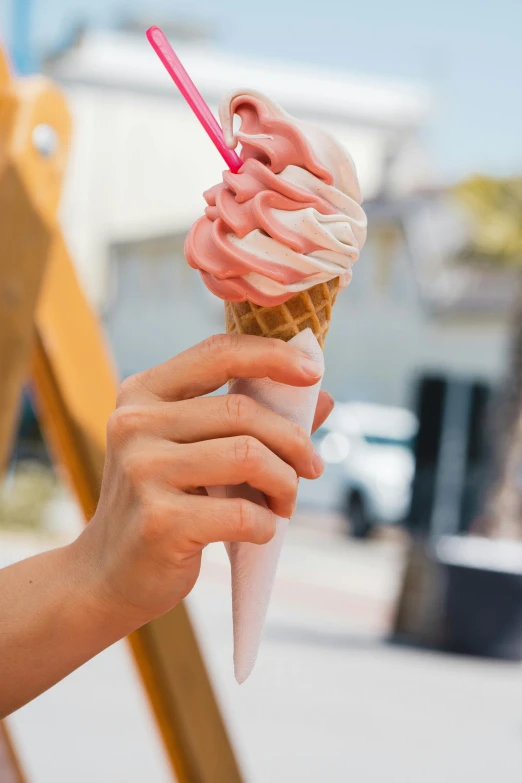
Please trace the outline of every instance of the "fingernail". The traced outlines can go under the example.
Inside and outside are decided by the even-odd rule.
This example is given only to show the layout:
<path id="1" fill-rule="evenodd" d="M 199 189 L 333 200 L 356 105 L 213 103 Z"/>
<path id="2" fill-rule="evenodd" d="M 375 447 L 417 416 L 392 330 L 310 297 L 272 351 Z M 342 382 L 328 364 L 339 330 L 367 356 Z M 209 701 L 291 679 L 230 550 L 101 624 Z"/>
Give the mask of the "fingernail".
<path id="1" fill-rule="evenodd" d="M 312 466 L 317 478 L 319 476 L 324 472 L 325 464 L 319 453 L 315 449 L 312 458 Z"/>
<path id="2" fill-rule="evenodd" d="M 305 355 L 301 355 L 299 358 L 300 363 L 303 370 L 306 374 L 312 377 L 319 378 L 322 372 L 321 367 L 314 361 Z"/>

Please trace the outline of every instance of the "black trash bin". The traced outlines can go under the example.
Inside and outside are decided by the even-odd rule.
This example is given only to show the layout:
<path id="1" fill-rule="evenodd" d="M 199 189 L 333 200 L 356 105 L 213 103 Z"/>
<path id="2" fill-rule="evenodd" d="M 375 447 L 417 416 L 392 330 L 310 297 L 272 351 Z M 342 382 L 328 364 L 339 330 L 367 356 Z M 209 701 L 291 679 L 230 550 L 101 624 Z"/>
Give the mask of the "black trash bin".
<path id="1" fill-rule="evenodd" d="M 522 660 L 522 546 L 517 543 L 475 538 L 446 537 L 437 546 L 438 560 L 447 567 L 444 648 L 453 652 L 517 661 Z"/>

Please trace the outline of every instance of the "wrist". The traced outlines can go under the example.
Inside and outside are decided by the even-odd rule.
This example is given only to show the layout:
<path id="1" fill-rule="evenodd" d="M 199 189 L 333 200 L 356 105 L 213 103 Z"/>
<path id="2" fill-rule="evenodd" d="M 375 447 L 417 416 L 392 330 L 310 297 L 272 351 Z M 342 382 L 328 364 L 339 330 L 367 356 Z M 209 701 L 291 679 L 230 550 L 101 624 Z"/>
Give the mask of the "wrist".
<path id="1" fill-rule="evenodd" d="M 110 579 L 102 559 L 97 554 L 87 528 L 76 540 L 63 549 L 68 561 L 68 570 L 71 587 L 83 609 L 85 618 L 90 619 L 98 629 L 107 631 L 113 638 L 111 643 L 127 635 L 143 624 L 144 620 L 124 606 L 111 589 Z"/>

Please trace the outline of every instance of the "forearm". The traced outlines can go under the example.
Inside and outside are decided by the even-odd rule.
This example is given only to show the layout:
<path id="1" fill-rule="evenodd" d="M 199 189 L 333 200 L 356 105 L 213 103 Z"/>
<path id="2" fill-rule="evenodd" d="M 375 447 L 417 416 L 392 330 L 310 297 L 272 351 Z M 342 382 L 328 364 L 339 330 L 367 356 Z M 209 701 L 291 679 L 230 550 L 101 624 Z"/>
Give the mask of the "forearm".
<path id="1" fill-rule="evenodd" d="M 118 406 L 109 419 L 107 429 L 107 455 L 97 513 L 75 543 L 0 570 L 0 718 L 28 702 L 107 647 L 149 620 L 171 609 L 190 592 L 199 575 L 203 547 L 214 541 L 268 543 L 275 531 L 274 513 L 290 517 L 295 503 L 298 476 L 314 478 L 322 472 L 322 463 L 305 431 L 256 402 L 240 395 L 204 397 L 232 378 L 270 378 L 273 382 L 302 387 L 318 383 L 322 367 L 284 341 L 244 335 L 215 337 L 156 368 L 126 380 L 119 393 Z M 199 494 L 194 487 L 239 484 L 246 481 L 267 496 L 268 508 L 235 498 L 214 498 Z M 320 425 L 333 405 L 322 395 L 316 412 L 315 427 Z"/>
<path id="2" fill-rule="evenodd" d="M 104 597 L 95 568 L 91 567 L 80 542 L 44 553 L 12 565 L 0 571 L 0 718 L 19 708 L 60 680 L 98 653 L 134 629 L 129 619 L 116 612 Z"/>

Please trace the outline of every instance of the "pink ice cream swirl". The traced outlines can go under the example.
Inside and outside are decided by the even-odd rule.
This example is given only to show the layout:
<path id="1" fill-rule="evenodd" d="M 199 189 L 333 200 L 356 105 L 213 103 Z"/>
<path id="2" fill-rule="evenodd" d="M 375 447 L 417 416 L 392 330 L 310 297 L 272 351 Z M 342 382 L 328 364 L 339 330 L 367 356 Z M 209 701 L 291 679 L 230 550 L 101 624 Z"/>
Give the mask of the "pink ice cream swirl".
<path id="1" fill-rule="evenodd" d="M 203 194 L 208 205 L 203 216 L 193 226 L 186 239 L 185 252 L 189 264 L 199 270 L 207 287 L 221 299 L 237 302 L 248 300 L 259 305 L 274 306 L 286 301 L 296 293 L 337 277 L 344 286 L 351 280 L 351 267 L 357 260 L 366 237 L 366 216 L 360 204 L 361 198 L 356 172 L 349 154 L 328 134 L 308 123 L 297 121 L 264 96 L 256 92 L 236 91 L 223 100 L 220 109 L 220 117 L 227 144 L 233 149 L 240 141 L 243 164 L 237 175 L 225 170 L 222 182 Z M 236 114 L 241 118 L 240 131 L 233 133 L 233 119 Z"/>

